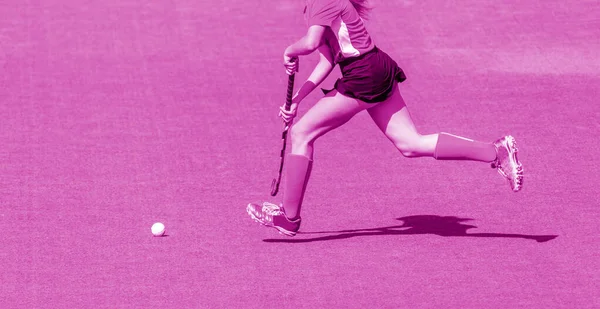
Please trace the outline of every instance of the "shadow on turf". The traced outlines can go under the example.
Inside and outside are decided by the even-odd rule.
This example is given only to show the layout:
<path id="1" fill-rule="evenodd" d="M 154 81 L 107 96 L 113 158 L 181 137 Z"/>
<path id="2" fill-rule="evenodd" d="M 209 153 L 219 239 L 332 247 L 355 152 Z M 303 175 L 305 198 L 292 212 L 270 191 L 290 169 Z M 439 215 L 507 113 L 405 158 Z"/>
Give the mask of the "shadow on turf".
<path id="1" fill-rule="evenodd" d="M 308 238 L 280 239 L 266 239 L 262 241 L 267 242 L 302 243 L 308 242 L 334 240 L 345 239 L 355 237 L 389 235 L 409 235 L 430 234 L 448 237 L 474 237 L 497 238 L 516 238 L 534 240 L 538 242 L 547 242 L 557 237 L 557 235 L 530 235 L 503 233 L 466 233 L 470 229 L 477 228 L 473 225 L 463 224 L 463 222 L 474 220 L 469 218 L 462 218 L 451 216 L 423 215 L 417 215 L 398 218 L 396 220 L 402 221 L 403 224 L 384 227 L 333 231 L 307 232 L 298 232 L 299 235 L 330 234 L 330 235 Z"/>

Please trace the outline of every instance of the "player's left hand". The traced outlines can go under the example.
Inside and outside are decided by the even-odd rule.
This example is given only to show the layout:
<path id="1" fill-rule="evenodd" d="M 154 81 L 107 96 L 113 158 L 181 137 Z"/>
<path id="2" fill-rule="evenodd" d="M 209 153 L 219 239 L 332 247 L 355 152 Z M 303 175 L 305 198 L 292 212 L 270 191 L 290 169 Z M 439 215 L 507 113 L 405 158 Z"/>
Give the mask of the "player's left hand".
<path id="1" fill-rule="evenodd" d="M 299 71 L 299 58 L 297 57 L 290 57 L 287 53 L 284 53 L 284 65 L 286 69 L 286 74 L 290 75 L 294 74 Z"/>
<path id="2" fill-rule="evenodd" d="M 290 107 L 290 109 L 288 112 L 285 108 L 286 104 L 284 103 L 281 107 L 280 105 L 279 117 L 281 117 L 286 124 L 288 124 L 292 122 L 295 117 L 297 113 L 297 111 L 298 103 L 292 103 Z"/>

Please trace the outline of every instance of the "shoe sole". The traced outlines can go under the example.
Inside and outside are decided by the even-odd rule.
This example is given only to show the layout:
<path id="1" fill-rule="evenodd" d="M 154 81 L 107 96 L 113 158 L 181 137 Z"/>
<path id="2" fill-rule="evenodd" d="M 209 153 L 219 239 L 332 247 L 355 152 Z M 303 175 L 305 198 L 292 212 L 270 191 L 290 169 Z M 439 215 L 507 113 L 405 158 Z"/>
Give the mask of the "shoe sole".
<path id="1" fill-rule="evenodd" d="M 247 207 L 247 212 L 252 219 L 256 222 L 266 227 L 269 227 L 277 229 L 280 234 L 287 236 L 292 237 L 296 235 L 296 232 L 293 232 L 285 229 L 278 226 L 273 225 L 269 225 L 265 223 L 254 215 L 252 211 L 248 210 L 251 204 L 250 203 Z"/>

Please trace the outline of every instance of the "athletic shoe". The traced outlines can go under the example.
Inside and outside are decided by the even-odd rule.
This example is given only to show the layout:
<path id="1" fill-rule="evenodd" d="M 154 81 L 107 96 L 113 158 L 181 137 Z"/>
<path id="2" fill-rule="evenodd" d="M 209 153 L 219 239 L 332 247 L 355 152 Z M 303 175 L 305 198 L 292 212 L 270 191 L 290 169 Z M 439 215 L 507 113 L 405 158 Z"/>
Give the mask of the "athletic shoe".
<path id="1" fill-rule="evenodd" d="M 515 192 L 519 191 L 522 187 L 523 183 L 523 167 L 517 157 L 518 149 L 514 137 L 509 135 L 499 139 L 494 144 L 496 150 L 497 156 L 496 160 L 492 164 L 492 168 L 497 168 L 499 174 L 506 178 L 509 182 L 511 189 Z"/>
<path id="2" fill-rule="evenodd" d="M 255 221 L 265 226 L 275 228 L 282 234 L 288 236 L 295 236 L 300 227 L 301 218 L 292 221 L 288 219 L 282 207 L 271 203 L 266 202 L 261 206 L 252 203 L 248 204 L 246 209 L 251 218 Z"/>

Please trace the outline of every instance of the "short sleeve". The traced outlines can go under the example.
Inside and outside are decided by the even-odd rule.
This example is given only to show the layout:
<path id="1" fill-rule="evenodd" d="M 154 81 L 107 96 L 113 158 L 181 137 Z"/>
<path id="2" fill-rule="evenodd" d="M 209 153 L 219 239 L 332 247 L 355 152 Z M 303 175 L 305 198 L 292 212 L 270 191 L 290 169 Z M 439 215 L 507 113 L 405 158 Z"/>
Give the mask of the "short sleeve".
<path id="1" fill-rule="evenodd" d="M 308 26 L 317 25 L 328 26 L 330 27 L 335 19 L 339 17 L 340 13 L 339 4 L 339 0 L 312 0 L 314 1 L 309 1 L 309 3 L 306 10 L 307 14 L 307 18 Z"/>

